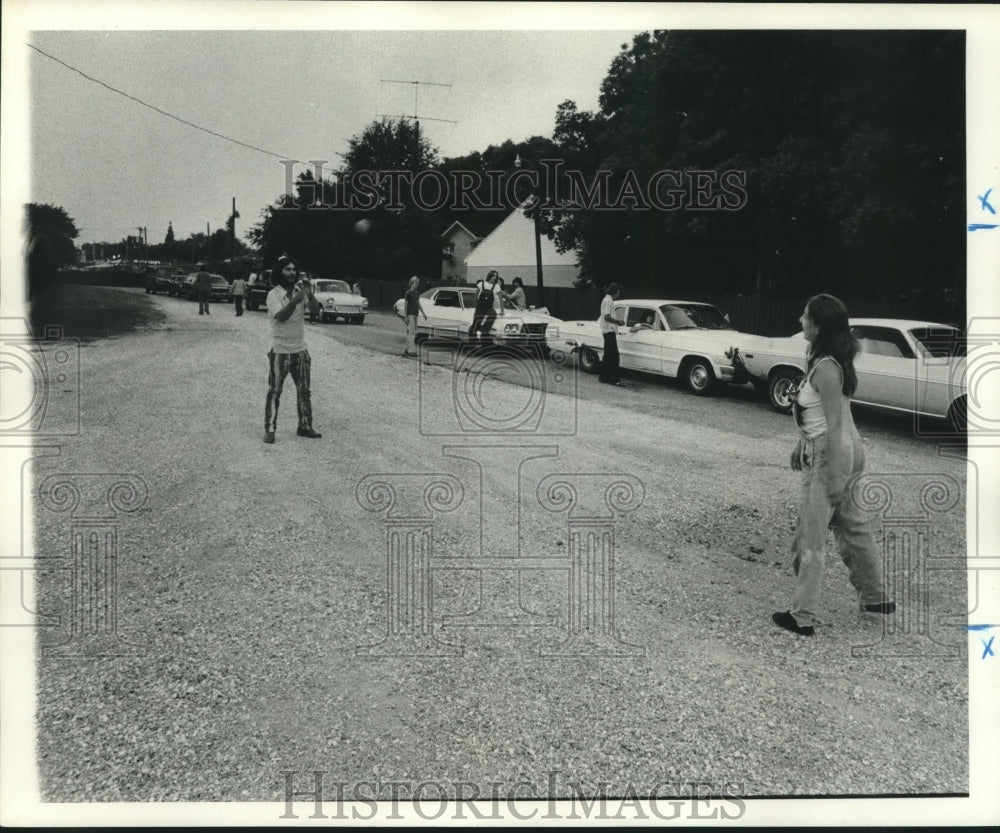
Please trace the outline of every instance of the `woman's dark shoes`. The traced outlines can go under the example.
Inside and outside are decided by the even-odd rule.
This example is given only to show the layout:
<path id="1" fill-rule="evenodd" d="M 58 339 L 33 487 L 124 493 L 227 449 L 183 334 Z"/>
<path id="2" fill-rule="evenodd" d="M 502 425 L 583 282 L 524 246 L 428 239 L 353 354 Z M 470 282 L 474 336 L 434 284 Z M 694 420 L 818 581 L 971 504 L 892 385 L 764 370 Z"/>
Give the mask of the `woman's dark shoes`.
<path id="1" fill-rule="evenodd" d="M 780 627 L 787 630 L 802 636 L 814 636 L 814 626 L 799 626 L 789 611 L 784 612 L 775 612 L 772 616 L 772 621 Z"/>
<path id="2" fill-rule="evenodd" d="M 321 433 L 317 432 L 311 428 L 303 428 L 301 427 L 297 429 L 297 436 L 301 437 L 314 438 L 321 438 Z"/>
<path id="3" fill-rule="evenodd" d="M 863 605 L 864 610 L 870 613 L 887 614 L 892 614 L 896 611 L 895 601 L 890 601 L 888 602 L 883 602 Z"/>
<path id="4" fill-rule="evenodd" d="M 265 432 L 263 442 L 269 444 L 273 444 L 275 441 L 275 436 L 274 432 Z"/>

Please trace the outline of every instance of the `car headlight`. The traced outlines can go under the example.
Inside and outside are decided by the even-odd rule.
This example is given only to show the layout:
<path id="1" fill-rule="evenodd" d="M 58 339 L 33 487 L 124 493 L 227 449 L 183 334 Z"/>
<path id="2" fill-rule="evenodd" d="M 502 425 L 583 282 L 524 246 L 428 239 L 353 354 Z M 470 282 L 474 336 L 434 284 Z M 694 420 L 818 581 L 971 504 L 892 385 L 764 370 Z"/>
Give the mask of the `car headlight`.
<path id="1" fill-rule="evenodd" d="M 367 298 L 363 298 L 362 301 L 362 305 L 365 310 L 369 307 L 369 302 Z"/>
<path id="2" fill-rule="evenodd" d="M 509 323 L 504 326 L 504 334 L 518 334 L 521 330 L 521 323 Z"/>
<path id="3" fill-rule="evenodd" d="M 333 308 L 334 307 L 334 303 L 332 299 L 328 299 L 326 302 L 326 306 L 329 308 Z"/>

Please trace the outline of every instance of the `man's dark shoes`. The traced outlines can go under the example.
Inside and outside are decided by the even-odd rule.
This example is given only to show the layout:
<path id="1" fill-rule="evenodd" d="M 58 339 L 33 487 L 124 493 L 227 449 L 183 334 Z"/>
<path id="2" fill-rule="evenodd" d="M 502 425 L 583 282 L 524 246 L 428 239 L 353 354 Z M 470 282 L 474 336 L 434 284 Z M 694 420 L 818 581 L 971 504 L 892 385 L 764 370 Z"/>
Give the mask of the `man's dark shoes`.
<path id="1" fill-rule="evenodd" d="M 316 438 L 321 438 L 321 433 L 317 432 L 311 428 L 305 428 L 301 427 L 297 429 L 297 434 L 299 437 Z"/>
<path id="2" fill-rule="evenodd" d="M 871 613 L 886 614 L 891 614 L 895 613 L 896 606 L 894 601 L 890 601 L 888 602 L 883 602 L 863 605 L 863 609 L 867 612 Z"/>
<path id="3" fill-rule="evenodd" d="M 275 436 L 274 432 L 266 431 L 264 437 L 263 442 L 269 444 L 273 444 L 275 441 Z"/>
<path id="4" fill-rule="evenodd" d="M 814 626 L 799 626 L 789 611 L 785 612 L 775 612 L 772 616 L 772 621 L 780 627 L 802 636 L 814 636 Z"/>

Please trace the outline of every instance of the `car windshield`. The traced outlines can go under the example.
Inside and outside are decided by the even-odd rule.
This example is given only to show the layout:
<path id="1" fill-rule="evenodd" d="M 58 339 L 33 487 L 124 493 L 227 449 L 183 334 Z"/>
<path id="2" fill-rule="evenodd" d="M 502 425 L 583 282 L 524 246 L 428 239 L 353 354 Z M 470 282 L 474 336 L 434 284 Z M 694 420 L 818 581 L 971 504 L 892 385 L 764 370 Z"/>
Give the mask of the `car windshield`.
<path id="1" fill-rule="evenodd" d="M 337 292 L 349 294 L 351 291 L 349 286 L 345 281 L 339 280 L 316 280 L 312 283 L 314 292 Z"/>
<path id="2" fill-rule="evenodd" d="M 911 336 L 916 340 L 929 356 L 937 358 L 946 358 L 954 356 L 966 356 L 967 347 L 965 338 L 962 332 L 956 328 L 946 327 L 924 327 L 910 330 Z"/>
<path id="3" fill-rule="evenodd" d="M 716 307 L 702 304 L 665 304 L 660 307 L 670 330 L 691 329 L 729 330 L 733 328 Z"/>
<path id="4" fill-rule="evenodd" d="M 229 285 L 227 280 L 221 276 L 212 276 L 212 284 L 216 286 L 224 286 L 228 288 Z"/>

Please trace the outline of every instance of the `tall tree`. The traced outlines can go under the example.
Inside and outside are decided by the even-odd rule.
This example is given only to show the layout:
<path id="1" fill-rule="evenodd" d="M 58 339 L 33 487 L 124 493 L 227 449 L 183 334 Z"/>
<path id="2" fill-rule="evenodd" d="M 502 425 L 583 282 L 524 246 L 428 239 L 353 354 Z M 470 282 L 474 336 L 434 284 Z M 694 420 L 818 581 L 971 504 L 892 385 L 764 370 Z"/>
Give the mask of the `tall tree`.
<path id="1" fill-rule="evenodd" d="M 283 195 L 263 211 L 260 222 L 251 229 L 250 236 L 260 249 L 265 265 L 271 265 L 283 251 L 292 254 L 303 267 L 318 274 L 341 277 L 401 280 L 414 273 L 431 276 L 440 269 L 440 248 L 433 214 L 421 209 L 405 185 L 405 178 L 386 177 L 389 172 L 404 171 L 415 174 L 438 165 L 437 151 L 426 141 L 415 124 L 406 120 L 383 119 L 372 123 L 349 141 L 342 172 L 336 178 L 316 180 L 311 170 L 300 173 L 295 183 L 293 196 Z"/>
<path id="2" fill-rule="evenodd" d="M 581 250 L 584 272 L 602 283 L 622 276 L 637 289 L 697 289 L 773 292 L 800 296 L 821 289 L 857 294 L 878 286 L 884 294 L 936 289 L 943 280 L 964 287 L 964 154 L 964 35 L 960 32 L 681 31 L 641 33 L 617 57 L 601 87 L 600 112 L 581 115 L 571 103 L 560 106 L 555 137 L 568 158 L 571 154 L 591 177 L 603 170 L 613 195 L 632 178 L 642 185 L 662 169 L 679 172 L 685 206 L 667 211 L 637 206 L 628 211 L 584 210 L 569 213 L 556 239 Z M 698 170 L 717 177 L 730 170 L 745 176 L 746 201 L 735 210 L 690 210 Z"/>
<path id="3" fill-rule="evenodd" d="M 76 247 L 73 241 L 80 235 L 74 221 L 63 208 L 48 204 L 28 203 L 26 207 L 25 221 L 27 242 L 26 250 L 29 291 L 29 298 L 37 297 L 54 280 L 56 271 L 61 267 L 75 263 L 77 259 Z"/>

